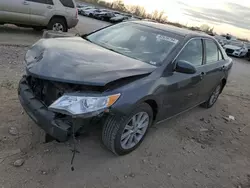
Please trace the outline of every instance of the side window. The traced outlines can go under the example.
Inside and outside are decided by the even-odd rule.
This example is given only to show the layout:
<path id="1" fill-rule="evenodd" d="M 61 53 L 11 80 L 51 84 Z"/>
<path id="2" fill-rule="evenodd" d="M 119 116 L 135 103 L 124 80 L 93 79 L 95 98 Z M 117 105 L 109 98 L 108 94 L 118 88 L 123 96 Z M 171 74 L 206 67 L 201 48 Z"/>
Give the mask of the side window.
<path id="1" fill-rule="evenodd" d="M 218 48 L 218 47 L 213 40 L 205 40 L 206 48 L 206 64 L 209 64 L 217 62 L 219 60 L 223 59 L 222 56 L 221 52 Z"/>
<path id="2" fill-rule="evenodd" d="M 74 8 L 74 4 L 72 0 L 60 0 L 60 2 L 61 2 L 63 6 L 70 8 Z"/>
<path id="3" fill-rule="evenodd" d="M 184 48 L 177 58 L 177 62 L 179 60 L 183 60 L 188 62 L 196 66 L 202 65 L 203 58 L 202 41 L 201 39 L 194 39 L 190 41 L 189 41 L 187 45 Z"/>
<path id="4" fill-rule="evenodd" d="M 28 1 L 37 3 L 46 4 L 53 5 L 53 1 L 51 0 L 25 0 Z"/>
<path id="5" fill-rule="evenodd" d="M 47 4 L 53 5 L 54 4 L 52 0 L 47 0 Z"/>

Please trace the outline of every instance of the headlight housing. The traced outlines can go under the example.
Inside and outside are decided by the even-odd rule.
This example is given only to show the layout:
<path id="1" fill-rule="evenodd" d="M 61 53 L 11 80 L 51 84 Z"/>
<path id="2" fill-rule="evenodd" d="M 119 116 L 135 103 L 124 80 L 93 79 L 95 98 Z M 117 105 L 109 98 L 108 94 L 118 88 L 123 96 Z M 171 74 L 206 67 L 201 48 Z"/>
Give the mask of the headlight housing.
<path id="1" fill-rule="evenodd" d="M 116 94 L 107 96 L 102 96 L 98 97 L 92 96 L 78 96 L 69 94 L 65 94 L 49 106 L 49 110 L 66 114 L 74 116 L 81 116 L 90 113 L 98 114 L 115 103 L 120 96 L 120 94 Z"/>
<path id="2" fill-rule="evenodd" d="M 244 49 L 242 48 L 235 50 L 236 52 L 240 52 Z"/>

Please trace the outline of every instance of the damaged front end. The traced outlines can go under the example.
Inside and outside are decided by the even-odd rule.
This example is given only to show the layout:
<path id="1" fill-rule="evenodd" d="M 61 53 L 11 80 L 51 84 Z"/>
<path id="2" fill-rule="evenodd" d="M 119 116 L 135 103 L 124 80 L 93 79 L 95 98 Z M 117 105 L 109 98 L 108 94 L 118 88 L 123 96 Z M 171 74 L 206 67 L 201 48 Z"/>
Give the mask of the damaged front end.
<path id="1" fill-rule="evenodd" d="M 20 81 L 18 91 L 20 102 L 27 113 L 45 132 L 58 141 L 62 142 L 67 141 L 72 134 L 79 133 L 88 132 L 90 126 L 102 123 L 108 113 L 111 106 L 119 98 L 120 94 L 104 95 L 103 93 L 114 90 L 117 88 L 132 82 L 148 75 L 148 74 L 134 76 L 117 80 L 103 86 L 87 86 L 87 85 L 58 82 L 31 76 L 32 75 L 24 76 Z M 79 100 L 79 104 L 75 102 L 75 103 L 72 102 L 75 98 Z M 69 101 L 62 101 L 65 97 Z M 84 110 L 79 110 L 80 107 Z M 72 129 L 74 124 L 74 130 Z M 102 99 L 98 101 L 97 99 Z M 95 108 L 95 103 L 97 103 Z"/>
<path id="2" fill-rule="evenodd" d="M 89 92 L 99 94 L 104 91 L 105 87 L 93 86 L 87 86 L 75 84 L 64 83 L 42 79 L 30 76 L 23 76 L 19 83 L 18 94 L 20 102 L 27 113 L 46 133 L 45 141 L 47 142 L 55 139 L 60 142 L 64 142 L 68 140 L 72 135 L 74 146 L 72 150 L 73 153 L 71 161 L 71 170 L 74 170 L 73 162 L 75 154 L 79 152 L 76 148 L 76 141 L 75 137 L 76 133 L 87 132 L 91 125 L 95 125 L 105 118 L 104 112 L 107 112 L 107 108 L 99 108 L 99 110 L 90 110 L 84 114 L 80 114 L 74 113 L 70 114 L 66 107 L 60 114 L 60 105 L 57 104 L 61 102 L 61 99 L 67 95 L 66 93 L 77 94 L 76 96 L 81 92 Z M 108 107 L 113 104 L 116 100 L 108 98 L 110 99 L 106 102 L 110 105 L 106 106 Z M 74 106 L 74 103 L 71 102 L 68 106 Z M 94 102 L 93 101 L 88 104 L 93 106 Z M 63 103 L 63 107 L 65 107 L 65 100 Z M 85 105 L 81 103 L 82 107 Z"/>
<path id="3" fill-rule="evenodd" d="M 72 133 L 72 125 L 75 125 L 74 129 L 74 133 L 87 131 L 91 123 L 92 124 L 97 124 L 103 117 L 104 113 L 101 113 L 95 116 L 83 118 L 79 117 L 74 117 L 70 115 L 55 112 L 48 110 L 48 107 L 65 93 L 80 91 L 80 90 L 100 92 L 102 88 L 97 87 L 77 85 L 57 82 L 35 78 L 31 76 L 24 76 L 20 81 L 18 91 L 19 98 L 21 103 L 23 107 L 27 113 L 45 132 L 58 141 L 62 142 L 67 141 Z"/>
<path id="4" fill-rule="evenodd" d="M 18 91 L 21 104 L 32 119 L 47 133 L 59 141 L 66 141 L 72 133 L 76 133 L 94 123 L 104 119 L 105 114 L 115 108 L 110 108 L 121 96 L 120 86 L 121 87 L 148 75 L 154 71 L 156 67 L 146 63 L 127 57 L 121 55 L 77 37 L 50 39 L 41 39 L 29 49 L 25 56 L 26 70 L 27 75 L 22 78 L 20 82 Z M 75 129 L 73 130 L 73 124 Z"/>

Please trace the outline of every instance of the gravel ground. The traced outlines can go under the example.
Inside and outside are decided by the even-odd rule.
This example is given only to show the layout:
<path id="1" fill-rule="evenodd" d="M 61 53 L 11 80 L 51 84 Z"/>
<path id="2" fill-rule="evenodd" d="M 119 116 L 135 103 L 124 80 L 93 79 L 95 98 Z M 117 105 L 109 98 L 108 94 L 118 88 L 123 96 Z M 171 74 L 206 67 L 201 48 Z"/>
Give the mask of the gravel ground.
<path id="1" fill-rule="evenodd" d="M 250 98 L 250 75 L 250 64 L 240 59 L 234 59 L 234 66 L 227 86 L 215 106 L 208 110 L 198 107 L 173 119 L 157 125 L 151 128 L 147 137 L 139 148 L 131 154 L 121 157 L 116 157 L 103 147 L 100 140 L 100 130 L 92 130 L 88 136 L 79 136 L 78 141 L 78 147 L 81 153 L 76 155 L 75 162 L 75 172 L 70 170 L 71 149 L 72 142 L 62 143 L 53 142 L 45 144 L 41 143 L 40 130 L 23 111 L 17 97 L 17 83 L 24 71 L 23 58 L 27 48 L 23 47 L 7 46 L 0 45 L 1 54 L 0 59 L 0 149 L 0 188 L 7 188 L 56 188 L 60 187 L 91 188 L 117 187 L 126 188 L 190 188 L 198 187 L 203 188 L 250 188 L 250 136 L 250 118 L 249 114 Z M 236 119 L 229 122 L 223 118 L 232 114 Z"/>

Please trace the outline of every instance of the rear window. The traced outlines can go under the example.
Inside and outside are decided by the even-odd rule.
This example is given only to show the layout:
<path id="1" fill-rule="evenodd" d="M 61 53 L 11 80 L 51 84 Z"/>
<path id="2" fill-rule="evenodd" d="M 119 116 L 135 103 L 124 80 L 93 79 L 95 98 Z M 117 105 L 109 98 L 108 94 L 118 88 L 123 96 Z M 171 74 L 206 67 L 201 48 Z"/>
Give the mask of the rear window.
<path id="1" fill-rule="evenodd" d="M 60 2 L 61 2 L 63 6 L 70 8 L 75 8 L 74 4 L 72 0 L 60 0 Z"/>
<path id="2" fill-rule="evenodd" d="M 25 0 L 28 1 L 37 3 L 46 4 L 53 5 L 53 4 L 52 0 Z"/>

